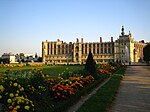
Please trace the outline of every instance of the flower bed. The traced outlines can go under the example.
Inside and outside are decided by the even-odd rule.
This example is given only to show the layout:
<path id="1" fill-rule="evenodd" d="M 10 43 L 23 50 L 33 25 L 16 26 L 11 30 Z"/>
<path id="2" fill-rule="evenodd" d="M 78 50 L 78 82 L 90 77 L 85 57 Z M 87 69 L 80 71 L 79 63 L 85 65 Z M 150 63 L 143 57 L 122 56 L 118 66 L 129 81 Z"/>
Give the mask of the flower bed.
<path id="1" fill-rule="evenodd" d="M 104 73 L 99 72 L 99 78 L 95 80 L 93 76 L 92 75 L 84 76 L 82 75 L 84 74 L 75 74 L 71 71 L 64 72 L 57 78 L 53 79 L 51 78 L 47 75 L 43 74 L 42 70 L 37 70 L 33 69 L 35 70 L 21 72 L 19 71 L 8 71 L 4 72 L 1 76 L 0 83 L 0 106 L 3 108 L 0 108 L 3 111 L 23 112 L 30 111 L 42 111 L 46 112 L 47 111 L 49 112 L 54 111 L 58 111 L 67 109 L 68 106 L 72 105 L 75 101 L 79 100 L 82 96 L 86 94 L 95 87 L 106 78 L 110 76 L 108 75 L 104 75 Z M 97 69 L 102 69 L 107 68 L 108 71 L 112 73 L 111 71 L 114 70 L 111 65 L 104 66 L 100 66 L 102 67 Z"/>

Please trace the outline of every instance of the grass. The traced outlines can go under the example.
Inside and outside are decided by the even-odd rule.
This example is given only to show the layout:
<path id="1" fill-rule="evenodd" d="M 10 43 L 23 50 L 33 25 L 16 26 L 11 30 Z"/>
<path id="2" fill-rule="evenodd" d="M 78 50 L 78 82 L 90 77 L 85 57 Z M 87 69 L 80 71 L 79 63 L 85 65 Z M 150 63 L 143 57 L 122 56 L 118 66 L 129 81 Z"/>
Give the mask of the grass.
<path id="1" fill-rule="evenodd" d="M 107 112 L 107 110 L 111 104 L 115 96 L 120 85 L 120 82 L 124 73 L 126 69 L 126 67 L 124 67 L 117 72 L 116 73 L 116 74 L 112 76 L 110 80 L 105 85 L 99 89 L 95 95 L 94 95 L 89 99 L 79 108 L 77 112 Z"/>
<path id="2" fill-rule="evenodd" d="M 44 68 L 43 69 L 43 73 L 51 76 L 52 77 L 58 77 L 58 75 L 67 69 L 70 71 L 74 71 L 83 69 L 84 67 L 85 66 L 78 65 L 74 66 L 70 66 L 69 64 L 69 66 L 65 65 L 63 66 L 51 66 Z"/>
<path id="3" fill-rule="evenodd" d="M 58 77 L 58 75 L 68 68 L 69 71 L 73 71 L 83 69 L 84 66 L 78 65 L 74 66 L 70 66 L 64 65 L 65 66 L 59 65 L 61 66 L 39 66 L 35 67 L 31 66 L 18 67 L 10 68 L 0 68 L 0 75 L 3 71 L 7 70 L 18 71 L 16 70 L 27 71 L 34 69 L 42 69 L 44 74 L 46 74 L 52 77 Z"/>
<path id="4" fill-rule="evenodd" d="M 0 69 L 0 73 L 6 70 L 30 70 L 36 68 L 45 68 L 49 66 L 39 66 L 35 67 L 31 66 L 24 66 L 22 67 L 11 67 L 13 68 L 5 67 L 1 67 Z"/>

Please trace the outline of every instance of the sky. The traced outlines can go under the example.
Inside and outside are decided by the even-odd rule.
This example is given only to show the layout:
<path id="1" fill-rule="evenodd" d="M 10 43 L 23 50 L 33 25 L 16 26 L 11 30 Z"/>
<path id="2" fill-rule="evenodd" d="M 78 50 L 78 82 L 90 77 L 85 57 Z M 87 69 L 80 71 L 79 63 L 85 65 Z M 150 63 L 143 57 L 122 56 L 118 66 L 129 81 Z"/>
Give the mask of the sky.
<path id="1" fill-rule="evenodd" d="M 34 54 L 36 53 L 41 56 L 42 46 L 41 42 L 46 40 L 51 41 L 57 41 L 58 38 L 66 42 L 75 42 L 78 37 L 80 41 L 83 37 L 85 42 L 98 42 L 100 37 L 102 37 L 103 41 L 110 41 L 110 37 L 114 37 L 114 40 L 118 39 L 121 32 L 121 27 L 124 26 L 126 35 L 130 30 L 135 41 L 145 40 L 146 42 L 150 41 L 150 0 L 0 0 L 0 57 L 3 53 L 7 53 L 11 52 L 15 54 L 18 53 Z"/>

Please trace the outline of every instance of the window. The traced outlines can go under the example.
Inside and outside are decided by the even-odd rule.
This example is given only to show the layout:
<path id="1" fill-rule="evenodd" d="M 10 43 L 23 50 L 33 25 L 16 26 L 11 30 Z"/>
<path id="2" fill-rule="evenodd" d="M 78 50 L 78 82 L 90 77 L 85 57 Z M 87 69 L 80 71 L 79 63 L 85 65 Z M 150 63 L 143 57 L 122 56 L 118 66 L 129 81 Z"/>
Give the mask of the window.
<path id="1" fill-rule="evenodd" d="M 85 44 L 85 47 L 87 47 L 87 44 Z"/>
<path id="2" fill-rule="evenodd" d="M 95 47 L 95 44 L 93 44 L 93 47 Z"/>
<path id="3" fill-rule="evenodd" d="M 82 43 L 82 55 L 84 52 L 84 45 Z"/>
<path id="4" fill-rule="evenodd" d="M 97 47 L 99 47 L 99 44 L 97 44 Z"/>
<path id="5" fill-rule="evenodd" d="M 51 43 L 51 55 L 52 53 L 52 48 L 53 48 Z"/>
<path id="6" fill-rule="evenodd" d="M 103 48 L 101 48 L 101 53 L 103 53 Z"/>
<path id="7" fill-rule="evenodd" d="M 95 48 L 93 48 L 93 54 L 95 54 Z"/>
<path id="8" fill-rule="evenodd" d="M 66 50 L 66 54 L 68 54 L 68 47 Z"/>
<path id="9" fill-rule="evenodd" d="M 87 54 L 87 46 L 85 49 L 85 54 Z"/>
<path id="10" fill-rule="evenodd" d="M 80 47 L 76 46 L 76 52 L 79 52 L 79 48 Z"/>
<path id="11" fill-rule="evenodd" d="M 72 48 L 72 45 L 69 45 L 69 48 Z"/>
<path id="12" fill-rule="evenodd" d="M 54 54 L 56 54 L 56 49 L 54 49 Z"/>
<path id="13" fill-rule="evenodd" d="M 79 56 L 77 52 L 76 55 L 77 58 Z"/>
<path id="14" fill-rule="evenodd" d="M 99 54 L 99 48 L 97 48 L 97 54 Z"/>
<path id="15" fill-rule="evenodd" d="M 107 53 L 107 49 L 105 47 L 104 52 L 105 53 Z"/>
<path id="16" fill-rule="evenodd" d="M 108 53 L 111 53 L 111 49 L 109 47 L 108 49 Z"/>
<path id="17" fill-rule="evenodd" d="M 87 54 L 87 44 L 85 44 L 85 54 Z"/>
<path id="18" fill-rule="evenodd" d="M 69 50 L 69 54 L 72 53 L 72 49 L 70 48 Z"/>
<path id="19" fill-rule="evenodd" d="M 58 54 L 60 54 L 60 49 L 58 49 Z"/>
<path id="20" fill-rule="evenodd" d="M 62 50 L 62 54 L 64 54 L 64 47 Z"/>
<path id="21" fill-rule="evenodd" d="M 91 48 L 91 44 L 89 44 L 90 49 Z"/>
<path id="22" fill-rule="evenodd" d="M 56 44 L 54 44 L 54 49 L 56 49 Z"/>

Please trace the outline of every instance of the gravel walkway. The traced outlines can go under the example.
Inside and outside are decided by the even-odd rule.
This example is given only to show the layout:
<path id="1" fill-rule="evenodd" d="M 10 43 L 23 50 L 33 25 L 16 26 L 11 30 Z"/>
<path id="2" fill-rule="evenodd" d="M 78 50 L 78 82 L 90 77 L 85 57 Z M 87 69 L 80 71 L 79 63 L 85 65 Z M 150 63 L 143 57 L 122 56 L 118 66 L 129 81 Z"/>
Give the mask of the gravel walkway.
<path id="1" fill-rule="evenodd" d="M 127 70 L 123 79 L 117 95 L 115 100 L 109 112 L 150 112 L 150 66 L 128 66 Z"/>

